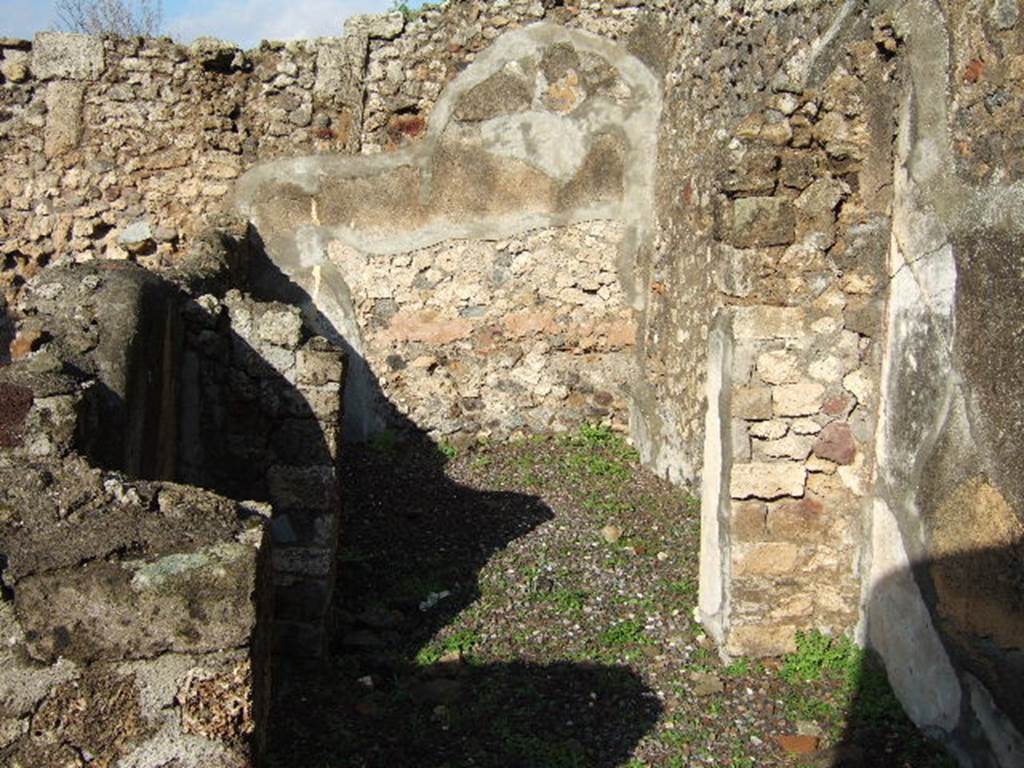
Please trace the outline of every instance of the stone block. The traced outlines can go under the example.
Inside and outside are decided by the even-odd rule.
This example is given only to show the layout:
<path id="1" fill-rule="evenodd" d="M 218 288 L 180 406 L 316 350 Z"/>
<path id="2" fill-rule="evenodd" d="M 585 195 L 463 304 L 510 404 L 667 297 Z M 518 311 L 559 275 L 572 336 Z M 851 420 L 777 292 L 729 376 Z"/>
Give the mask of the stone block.
<path id="1" fill-rule="evenodd" d="M 460 120 L 468 122 L 478 122 L 505 115 L 523 111 L 529 108 L 533 95 L 531 82 L 520 76 L 501 71 L 475 86 L 461 97 L 455 107 L 455 116 Z"/>
<path id="2" fill-rule="evenodd" d="M 796 542 L 813 542 L 822 540 L 828 529 L 828 522 L 823 504 L 815 499 L 805 498 L 799 501 L 785 502 L 770 505 L 767 514 L 767 533 L 773 538 Z"/>
<path id="3" fill-rule="evenodd" d="M 297 357 L 297 381 L 301 384 L 308 384 L 314 386 L 321 386 L 331 383 L 339 383 L 344 380 L 345 368 L 345 357 L 341 350 L 336 348 L 324 339 L 319 340 L 324 343 L 315 345 L 309 343 L 299 350 Z"/>
<path id="4" fill-rule="evenodd" d="M 845 371 L 844 363 L 839 357 L 829 354 L 820 357 L 811 362 L 808 368 L 808 372 L 811 377 L 820 381 L 828 383 L 838 383 L 842 378 Z"/>
<path id="5" fill-rule="evenodd" d="M 248 63 L 245 55 L 236 44 L 216 38 L 207 36 L 197 37 L 190 45 L 189 50 L 190 57 L 205 70 L 225 74 L 244 69 Z"/>
<path id="6" fill-rule="evenodd" d="M 764 455 L 773 458 L 786 458 L 804 460 L 810 455 L 814 442 L 812 438 L 793 434 L 778 439 L 765 441 L 759 446 Z"/>
<path id="7" fill-rule="evenodd" d="M 329 424 L 336 423 L 340 417 L 342 406 L 342 396 L 340 384 L 334 384 L 321 387 L 303 389 L 302 394 L 309 408 L 318 421 Z"/>
<path id="8" fill-rule="evenodd" d="M 813 446 L 813 450 L 816 457 L 827 460 L 839 465 L 849 465 L 853 462 L 857 452 L 857 442 L 851 430 L 850 425 L 844 422 L 833 422 L 823 428 Z"/>
<path id="9" fill-rule="evenodd" d="M 733 417 L 751 420 L 760 420 L 772 418 L 772 393 L 770 388 L 759 386 L 741 386 L 734 389 L 732 393 L 731 405 Z"/>
<path id="10" fill-rule="evenodd" d="M 63 32 L 41 32 L 35 36 L 32 49 L 32 60 L 31 69 L 35 77 L 42 79 L 61 78 L 80 80 L 91 80 L 96 78 L 104 71 L 104 55 L 102 38 L 94 36 Z"/>
<path id="11" fill-rule="evenodd" d="M 807 461 L 806 465 L 808 472 L 813 473 L 831 474 L 835 473 L 837 469 L 837 465 L 832 462 L 818 458 L 812 455 Z"/>
<path id="12" fill-rule="evenodd" d="M 835 215 L 835 208 L 849 191 L 847 185 L 834 179 L 825 177 L 816 180 L 802 192 L 795 202 L 795 206 L 803 216 L 817 220 L 824 218 L 831 220 Z"/>
<path id="13" fill-rule="evenodd" d="M 756 305 L 747 307 L 734 308 L 733 331 L 736 340 L 759 340 L 797 338 L 806 335 L 806 313 L 802 308 Z"/>
<path id="14" fill-rule="evenodd" d="M 258 320 L 258 332 L 260 339 L 276 346 L 292 349 L 298 346 L 301 340 L 302 330 L 302 320 L 297 308 L 275 306 L 264 311 Z"/>
<path id="15" fill-rule="evenodd" d="M 733 159 L 720 178 L 720 186 L 723 191 L 731 193 L 754 194 L 769 194 L 774 190 L 779 160 L 777 152 L 770 148 L 749 149 L 741 156 Z"/>
<path id="16" fill-rule="evenodd" d="M 319 423 L 313 418 L 284 419 L 270 437 L 271 445 L 276 458 L 280 463 L 295 466 L 309 467 L 313 465 L 329 465 L 332 460 Z"/>
<path id="17" fill-rule="evenodd" d="M 758 374 L 765 383 L 774 385 L 792 383 L 800 379 L 800 369 L 796 356 L 786 350 L 771 350 L 758 356 L 756 365 Z M 786 318 L 778 318 L 783 322 Z"/>
<path id="18" fill-rule="evenodd" d="M 402 33 L 405 27 L 405 15 L 400 11 L 394 11 L 389 13 L 357 15 L 346 20 L 345 25 L 346 34 L 361 33 L 372 39 L 392 40 Z"/>
<path id="19" fill-rule="evenodd" d="M 12 57 L 9 52 L 2 61 L 0 59 L 0 73 L 6 81 L 16 83 L 20 83 L 26 81 L 29 76 L 29 69 L 26 55 L 21 52 L 15 52 L 22 55 L 18 57 Z"/>
<path id="20" fill-rule="evenodd" d="M 347 35 L 339 39 L 324 40 L 317 46 L 316 77 L 313 88 L 314 99 L 318 102 L 340 103 L 353 107 L 360 106 L 356 96 L 362 93 L 363 71 L 367 48 L 367 36 L 365 32 Z"/>
<path id="21" fill-rule="evenodd" d="M 843 382 L 843 386 L 849 392 L 861 403 L 866 403 L 872 395 L 874 391 L 874 384 L 862 368 L 845 375 Z"/>
<path id="22" fill-rule="evenodd" d="M 760 542 L 751 544 L 743 544 L 734 546 L 732 551 L 734 576 L 740 577 L 747 576 L 779 576 L 792 573 L 800 560 L 800 551 L 797 545 L 791 542 Z"/>
<path id="23" fill-rule="evenodd" d="M 84 88 L 80 83 L 60 81 L 50 83 L 46 90 L 47 117 L 44 132 L 44 150 L 47 157 L 55 157 L 77 147 L 82 136 L 81 112 Z"/>
<path id="24" fill-rule="evenodd" d="M 770 657 L 791 653 L 796 650 L 796 635 L 797 627 L 793 625 L 779 625 L 767 623 L 747 624 L 731 627 L 725 645 L 726 653 L 737 656 L 751 656 Z"/>
<path id="25" fill-rule="evenodd" d="M 793 205 L 788 199 L 775 197 L 746 197 L 737 199 L 732 203 L 731 220 L 727 238 L 732 245 L 738 248 L 764 247 L 791 244 L 795 238 L 796 219 Z"/>
<path id="26" fill-rule="evenodd" d="M 276 511 L 303 510 L 312 510 L 318 512 L 334 511 L 338 502 L 337 481 L 333 469 L 329 466 L 297 467 L 278 465 L 271 468 L 268 473 L 268 481 L 272 503 Z"/>
<path id="27" fill-rule="evenodd" d="M 776 440 L 786 435 L 789 428 L 788 424 L 782 420 L 773 419 L 752 424 L 749 431 L 751 436 L 755 438 L 769 440 Z"/>
<path id="28" fill-rule="evenodd" d="M 331 573 L 334 563 L 334 553 L 332 549 L 296 546 L 291 547 L 279 546 L 272 551 L 272 561 L 275 574 L 289 574 L 312 578 L 326 579 Z"/>
<path id="29" fill-rule="evenodd" d="M 763 502 L 754 501 L 750 502 L 736 502 L 732 504 L 731 536 L 733 541 L 744 542 L 763 541 L 766 531 L 765 523 L 766 515 L 766 508 Z"/>
<path id="30" fill-rule="evenodd" d="M 818 434 L 822 428 L 818 422 L 809 418 L 801 418 L 794 421 L 791 427 L 794 433 L 800 435 L 811 435 Z"/>
<path id="31" fill-rule="evenodd" d="M 730 490 L 732 498 L 737 499 L 755 498 L 769 500 L 788 496 L 801 497 L 805 491 L 806 471 L 803 465 L 791 462 L 768 463 L 764 462 L 752 462 L 745 464 L 737 464 L 733 466 L 730 481 Z"/>
<path id="32" fill-rule="evenodd" d="M 727 295 L 739 297 L 744 297 L 750 295 L 754 289 L 758 251 L 754 250 L 735 249 L 721 242 L 718 249 L 719 253 L 717 267 L 714 273 L 715 282 L 718 289 Z"/>
<path id="33" fill-rule="evenodd" d="M 14 603 L 26 637 L 26 646 L 33 657 L 49 663 L 63 656 L 77 661 L 137 659 L 154 656 L 165 652 L 198 653 L 246 646 L 256 622 L 256 612 L 252 597 L 255 587 L 258 550 L 248 544 L 222 543 L 189 552 L 171 554 L 150 560 L 121 562 L 93 561 L 81 566 L 38 574 L 18 581 Z"/>
<path id="34" fill-rule="evenodd" d="M 813 415 L 822 410 L 825 388 L 819 383 L 806 380 L 795 384 L 776 386 L 772 391 L 774 411 L 775 415 L 794 417 Z"/>

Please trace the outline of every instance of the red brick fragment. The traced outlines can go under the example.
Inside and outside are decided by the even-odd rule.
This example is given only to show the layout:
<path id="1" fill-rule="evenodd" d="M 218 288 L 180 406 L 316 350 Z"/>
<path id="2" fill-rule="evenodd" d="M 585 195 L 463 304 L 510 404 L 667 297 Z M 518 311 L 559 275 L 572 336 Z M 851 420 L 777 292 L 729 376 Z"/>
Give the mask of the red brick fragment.
<path id="1" fill-rule="evenodd" d="M 809 754 L 815 752 L 818 746 L 819 740 L 816 736 L 789 734 L 787 735 L 777 735 L 773 738 L 785 752 L 796 754 Z"/>
<path id="2" fill-rule="evenodd" d="M 840 465 L 848 465 L 852 463 L 856 455 L 857 449 L 857 443 L 848 424 L 844 422 L 833 422 L 825 427 L 821 432 L 813 448 L 814 455 L 820 458 L 828 460 Z"/>

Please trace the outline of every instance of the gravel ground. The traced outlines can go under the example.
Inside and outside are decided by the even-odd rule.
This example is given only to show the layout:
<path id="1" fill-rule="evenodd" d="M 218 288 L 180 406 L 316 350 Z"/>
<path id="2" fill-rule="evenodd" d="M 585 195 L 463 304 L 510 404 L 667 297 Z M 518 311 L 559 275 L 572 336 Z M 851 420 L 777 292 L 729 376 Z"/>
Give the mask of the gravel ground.
<path id="1" fill-rule="evenodd" d="M 875 663 L 844 642 L 808 635 L 796 655 L 781 661 L 737 660 L 725 667 L 692 615 L 696 594 L 699 519 L 697 499 L 641 469 L 632 450 L 616 436 L 598 427 L 570 436 L 543 436 L 462 451 L 383 436 L 369 447 L 348 449 L 345 465 L 345 531 L 339 565 L 338 638 L 336 652 L 327 664 L 286 670 L 270 740 L 271 766 L 569 768 L 720 766 L 894 766 L 910 768 L 954 765 L 908 723 Z"/>

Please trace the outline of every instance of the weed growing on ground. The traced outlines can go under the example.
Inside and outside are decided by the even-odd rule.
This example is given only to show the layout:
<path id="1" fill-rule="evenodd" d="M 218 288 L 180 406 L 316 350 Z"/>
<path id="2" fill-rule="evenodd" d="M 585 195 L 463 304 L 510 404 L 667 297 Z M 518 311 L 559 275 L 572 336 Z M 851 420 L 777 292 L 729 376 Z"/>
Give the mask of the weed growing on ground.
<path id="1" fill-rule="evenodd" d="M 480 640 L 479 632 L 470 628 L 462 628 L 438 642 L 432 643 L 419 651 L 416 656 L 416 663 L 420 666 L 429 666 L 436 663 L 447 654 L 457 652 L 463 657 L 468 657 Z"/>
<path id="2" fill-rule="evenodd" d="M 796 638 L 797 650 L 786 657 L 780 672 L 783 679 L 790 684 L 794 684 L 818 681 L 825 675 L 835 679 L 851 681 L 856 678 L 861 665 L 863 653 L 847 636 L 832 638 L 815 629 L 810 632 L 798 632 Z"/>
<path id="3" fill-rule="evenodd" d="M 393 454 L 397 451 L 399 444 L 398 437 L 396 433 L 390 430 L 384 430 L 369 437 L 368 446 L 375 452 L 387 455 Z"/>
<path id="4" fill-rule="evenodd" d="M 582 611 L 589 596 L 587 591 L 579 589 L 557 589 L 545 597 L 553 605 L 557 611 L 568 614 L 578 614 Z"/>
<path id="5" fill-rule="evenodd" d="M 727 675 L 734 677 L 744 677 L 749 675 L 751 671 L 751 667 L 750 660 L 746 658 L 739 658 L 724 667 L 723 671 Z"/>
<path id="6" fill-rule="evenodd" d="M 647 643 L 643 623 L 635 620 L 626 620 L 613 625 L 601 634 L 601 641 L 603 645 L 612 648 L 620 648 Z"/>

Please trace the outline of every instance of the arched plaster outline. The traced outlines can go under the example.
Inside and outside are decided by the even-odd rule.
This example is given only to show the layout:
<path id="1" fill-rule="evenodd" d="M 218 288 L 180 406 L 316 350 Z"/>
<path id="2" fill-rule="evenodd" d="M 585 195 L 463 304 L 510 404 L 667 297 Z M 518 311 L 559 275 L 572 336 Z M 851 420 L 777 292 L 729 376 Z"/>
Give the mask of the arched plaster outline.
<path id="1" fill-rule="evenodd" d="M 364 358 L 365 344 L 354 315 L 351 290 L 342 272 L 328 257 L 330 243 L 335 240 L 365 255 L 395 255 L 458 239 L 500 240 L 542 227 L 563 226 L 595 220 L 615 220 L 625 224 L 625 237 L 619 248 L 617 271 L 627 300 L 634 310 L 642 310 L 646 295 L 636 262 L 655 236 L 654 187 L 658 130 L 662 101 L 661 81 L 640 61 L 616 43 L 589 33 L 542 22 L 503 34 L 443 91 L 432 112 L 425 137 L 411 147 L 389 153 L 367 156 L 322 155 L 280 159 L 252 167 L 238 182 L 234 196 L 235 207 L 251 222 L 271 262 L 307 294 L 304 309 L 308 321 L 351 354 L 346 399 L 346 435 L 359 440 L 383 427 L 373 412 L 372 375 Z M 411 230 L 393 229 L 374 233 L 341 223 L 323 223 L 315 201 L 328 180 L 373 179 L 405 167 L 421 173 L 421 188 L 432 183 L 430 165 L 454 120 L 458 99 L 515 61 L 538 56 L 545 49 L 564 42 L 579 52 L 600 57 L 616 71 L 631 93 L 626 105 L 596 95 L 572 115 L 589 139 L 612 127 L 624 137 L 622 189 L 614 201 L 588 201 L 560 210 L 506 212 L 500 215 L 441 216 Z M 289 227 L 271 226 L 260 206 L 274 203 L 265 196 L 274 189 L 297 188 L 309 197 L 309 214 Z M 549 112 L 530 110 L 522 114 L 536 118 L 550 116 Z M 564 169 L 554 168 L 546 175 L 557 180 L 564 175 Z M 558 140 L 557 133 L 540 139 Z M 519 159 L 505 152 L 511 162 Z"/>
<path id="2" fill-rule="evenodd" d="M 257 203 L 261 188 L 285 182 L 297 185 L 312 197 L 320 192 L 325 178 L 370 178 L 405 166 L 424 169 L 437 150 L 446 129 L 451 125 L 458 98 L 499 71 L 508 63 L 526 57 L 554 44 L 568 43 L 580 51 L 599 56 L 616 68 L 625 83 L 633 89 L 635 108 L 627 109 L 600 98 L 583 119 L 592 134 L 607 126 L 619 125 L 627 140 L 623 195 L 617 203 L 600 203 L 580 206 L 564 212 L 523 214 L 442 221 L 408 232 L 376 236 L 347 226 L 316 223 L 314 212 L 311 223 L 295 228 L 294 253 L 288 254 L 284 242 L 273 242 L 270 256 L 284 268 L 289 256 L 298 256 L 298 263 L 308 268 L 326 258 L 313 250 L 328 239 L 336 239 L 366 254 L 394 254 L 427 247 L 445 240 L 463 238 L 498 239 L 540 227 L 575 223 L 595 219 L 618 219 L 635 229 L 635 244 L 649 241 L 654 231 L 654 184 L 658 121 L 661 110 L 661 86 L 653 73 L 639 60 L 614 43 L 594 35 L 544 22 L 504 34 L 446 88 L 433 109 L 425 138 L 411 147 L 383 154 L 363 156 L 313 155 L 269 161 L 251 169 L 239 180 L 235 193 L 235 205 L 259 230 L 261 219 Z"/>

